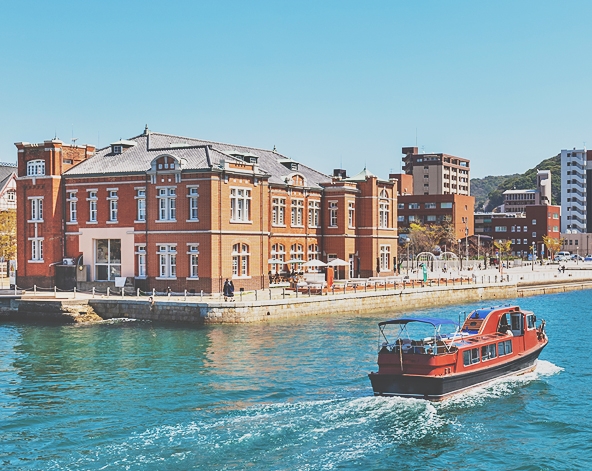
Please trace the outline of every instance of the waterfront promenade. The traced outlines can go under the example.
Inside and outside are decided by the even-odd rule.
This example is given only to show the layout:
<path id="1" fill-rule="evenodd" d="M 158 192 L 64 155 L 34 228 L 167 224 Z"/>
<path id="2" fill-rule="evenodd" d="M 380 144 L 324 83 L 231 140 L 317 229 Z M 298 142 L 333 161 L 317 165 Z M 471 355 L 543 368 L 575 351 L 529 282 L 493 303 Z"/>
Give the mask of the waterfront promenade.
<path id="1" fill-rule="evenodd" d="M 37 290 L 17 291 L 18 296 L 5 296 L 15 299 L 9 315 L 13 318 L 26 317 L 60 318 L 70 321 L 94 320 L 127 317 L 146 320 L 208 324 L 227 323 L 247 323 L 282 318 L 341 313 L 365 314 L 390 311 L 394 312 L 459 303 L 474 303 L 571 290 L 592 288 L 592 264 L 565 263 L 565 271 L 558 270 L 558 265 L 516 267 L 500 271 L 496 269 L 461 271 L 450 271 L 431 278 L 426 282 L 417 279 L 418 273 L 410 273 L 409 279 L 402 277 L 395 280 L 370 280 L 364 283 L 339 281 L 331 288 L 317 291 L 304 289 L 298 291 L 287 286 L 279 286 L 257 291 L 237 292 L 233 301 L 225 301 L 221 295 L 178 293 L 134 293 L 135 295 L 115 293 L 64 292 L 56 290 Z"/>

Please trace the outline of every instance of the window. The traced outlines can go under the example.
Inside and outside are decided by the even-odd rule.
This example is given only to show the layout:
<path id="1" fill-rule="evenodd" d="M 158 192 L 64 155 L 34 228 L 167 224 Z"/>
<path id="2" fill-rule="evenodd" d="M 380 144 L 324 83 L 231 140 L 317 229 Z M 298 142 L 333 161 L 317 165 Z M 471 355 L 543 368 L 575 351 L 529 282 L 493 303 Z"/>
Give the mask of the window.
<path id="1" fill-rule="evenodd" d="M 536 235 L 537 233 L 536 232 L 532 232 L 532 237 L 534 238 L 538 237 Z"/>
<path id="2" fill-rule="evenodd" d="M 514 244 L 515 244 L 515 239 L 511 239 L 511 243 Z"/>
<path id="3" fill-rule="evenodd" d="M 35 237 L 31 239 L 32 246 L 31 247 L 31 261 L 43 261 L 43 238 L 37 237 Z"/>
<path id="4" fill-rule="evenodd" d="M 176 187 L 169 187 L 167 188 L 159 188 L 157 197 L 159 202 L 159 221 L 176 221 Z"/>
<path id="5" fill-rule="evenodd" d="M 176 278 L 176 255 L 177 253 L 175 244 L 162 244 L 158 246 L 159 268 L 159 278 L 167 278 L 172 279 Z"/>
<path id="6" fill-rule="evenodd" d="M 69 222 L 73 223 L 77 222 L 77 196 L 76 192 L 68 192 L 68 196 L 69 216 Z"/>
<path id="7" fill-rule="evenodd" d="M 558 213 L 553 213 L 553 219 L 558 219 L 559 217 Z"/>
<path id="8" fill-rule="evenodd" d="M 398 222 L 405 222 L 405 216 L 399 215 L 398 216 Z"/>
<path id="9" fill-rule="evenodd" d="M 43 197 L 35 197 L 30 199 L 31 203 L 31 221 L 42 222 L 43 220 Z"/>
<path id="10" fill-rule="evenodd" d="M 533 219 L 532 221 L 532 225 L 536 225 L 536 219 Z"/>
<path id="11" fill-rule="evenodd" d="M 350 228 L 354 228 L 355 226 L 355 203 L 349 201 L 348 206 L 348 227 Z"/>
<path id="12" fill-rule="evenodd" d="M 507 232 L 507 227 L 505 226 L 496 226 L 495 228 L 495 232 Z"/>
<path id="13" fill-rule="evenodd" d="M 198 221 L 198 198 L 199 196 L 197 187 L 189 187 L 188 189 L 189 211 L 189 221 Z"/>
<path id="14" fill-rule="evenodd" d="M 45 161 L 41 159 L 37 160 L 28 161 L 27 164 L 27 175 L 30 176 L 38 176 L 45 175 Z"/>
<path id="15" fill-rule="evenodd" d="M 474 349 L 467 350 L 463 352 L 463 362 L 464 366 L 469 366 L 471 365 L 479 362 L 479 349 L 477 348 L 472 348 Z"/>
<path id="16" fill-rule="evenodd" d="M 308 223 L 310 227 L 318 227 L 319 225 L 320 205 L 320 201 L 309 201 L 308 210 Z"/>
<path id="17" fill-rule="evenodd" d="M 122 146 L 120 145 L 114 145 L 113 148 L 113 153 L 116 154 L 121 154 L 122 152 Z"/>
<path id="18" fill-rule="evenodd" d="M 379 228 L 389 228 L 389 222 L 390 204 L 387 191 L 383 189 L 380 193 L 379 200 Z"/>
<path id="19" fill-rule="evenodd" d="M 425 203 L 425 209 L 436 209 L 436 203 Z"/>
<path id="20" fill-rule="evenodd" d="M 117 190 L 108 190 L 109 212 L 109 222 L 117 222 L 118 212 L 118 199 Z"/>
<path id="21" fill-rule="evenodd" d="M 527 239 L 523 239 L 523 244 L 528 244 L 528 240 Z"/>
<path id="22" fill-rule="evenodd" d="M 526 319 L 527 321 L 527 329 L 530 330 L 534 329 L 536 326 L 536 319 L 534 315 L 527 315 Z"/>
<path id="23" fill-rule="evenodd" d="M 499 356 L 503 356 L 512 353 L 512 344 L 511 340 L 509 340 L 502 342 L 498 343 L 498 352 Z"/>
<path id="24" fill-rule="evenodd" d="M 301 244 L 292 244 L 291 247 L 291 251 L 290 255 L 292 260 L 300 260 L 304 261 L 304 256 L 303 245 Z M 297 270 L 302 270 L 302 263 L 295 263 L 292 267 Z"/>
<path id="25" fill-rule="evenodd" d="M 481 347 L 481 361 L 485 361 L 496 358 L 497 356 L 497 345 L 495 344 L 489 344 L 491 345 L 486 345 Z"/>
<path id="26" fill-rule="evenodd" d="M 436 215 L 427 215 L 426 220 L 428 222 L 435 222 L 436 220 Z"/>
<path id="27" fill-rule="evenodd" d="M 523 232 L 527 232 L 527 226 L 523 226 Z"/>
<path id="28" fill-rule="evenodd" d="M 282 270 L 285 263 L 285 246 L 282 244 L 273 244 L 271 251 L 271 256 L 272 260 L 277 260 L 277 263 L 271 263 L 272 270 L 276 273 L 278 273 Z"/>
<path id="29" fill-rule="evenodd" d="M 303 211 L 304 205 L 303 200 L 299 199 L 294 199 L 291 203 L 291 226 L 303 227 Z"/>
<path id="30" fill-rule="evenodd" d="M 398 209 L 400 210 L 404 210 L 405 208 L 405 204 L 403 203 L 398 203 Z"/>
<path id="31" fill-rule="evenodd" d="M 231 222 L 250 222 L 250 206 L 251 192 L 249 189 L 239 188 L 231 188 Z"/>
<path id="32" fill-rule="evenodd" d="M 97 222 L 97 191 L 89 191 L 87 200 L 89 201 L 89 222 Z"/>
<path id="33" fill-rule="evenodd" d="M 100 281 L 113 281 L 117 277 L 121 276 L 121 239 L 97 239 L 95 242 L 95 280 Z"/>
<path id="34" fill-rule="evenodd" d="M 281 226 L 285 225 L 285 198 L 272 198 L 272 224 Z"/>
<path id="35" fill-rule="evenodd" d="M 145 188 L 139 188 L 136 190 L 137 210 L 137 221 L 146 221 L 146 192 Z"/>
<path id="36" fill-rule="evenodd" d="M 440 203 L 440 208 L 443 209 L 452 209 L 452 202 L 444 202 Z"/>
<path id="37" fill-rule="evenodd" d="M 379 267 L 379 271 L 389 271 L 390 261 L 390 245 L 381 245 L 380 248 Z"/>
<path id="38" fill-rule="evenodd" d="M 138 245 L 136 250 L 138 266 L 137 275 L 138 278 L 146 278 L 146 245 Z"/>
<path id="39" fill-rule="evenodd" d="M 419 203 L 409 203 L 408 208 L 409 209 L 419 209 L 420 206 Z"/>
<path id="40" fill-rule="evenodd" d="M 197 244 L 192 244 L 188 246 L 189 262 L 189 278 L 198 278 L 198 255 L 199 253 Z"/>
<path id="41" fill-rule="evenodd" d="M 233 277 L 247 277 L 249 273 L 249 249 L 248 245 L 244 244 L 234 244 L 232 251 L 232 271 Z"/>
<path id="42" fill-rule="evenodd" d="M 308 247 L 308 256 L 307 254 L 308 261 L 315 260 L 319 260 L 320 258 L 320 253 L 319 248 L 317 244 L 309 244 Z"/>
<path id="43" fill-rule="evenodd" d="M 329 202 L 329 226 L 332 227 L 336 227 L 337 225 L 337 202 Z"/>

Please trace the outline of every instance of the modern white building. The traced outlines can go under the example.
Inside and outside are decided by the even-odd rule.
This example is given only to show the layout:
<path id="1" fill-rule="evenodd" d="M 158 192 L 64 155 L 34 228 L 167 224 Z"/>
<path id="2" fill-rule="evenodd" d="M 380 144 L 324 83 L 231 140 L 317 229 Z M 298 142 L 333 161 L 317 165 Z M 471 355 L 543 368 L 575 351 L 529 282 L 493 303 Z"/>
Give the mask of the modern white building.
<path id="1" fill-rule="evenodd" d="M 526 206 L 533 205 L 551 205 L 551 174 L 550 170 L 539 170 L 537 173 L 537 189 L 507 190 L 503 192 L 504 202 L 502 208 L 502 212 L 509 213 L 524 213 Z"/>
<path id="2" fill-rule="evenodd" d="M 582 149 L 574 149 L 561 151 L 561 233 L 586 233 L 588 224 L 587 215 L 587 202 L 588 201 L 586 172 L 589 164 L 592 170 L 592 163 L 587 159 L 592 159 L 592 152 Z"/>

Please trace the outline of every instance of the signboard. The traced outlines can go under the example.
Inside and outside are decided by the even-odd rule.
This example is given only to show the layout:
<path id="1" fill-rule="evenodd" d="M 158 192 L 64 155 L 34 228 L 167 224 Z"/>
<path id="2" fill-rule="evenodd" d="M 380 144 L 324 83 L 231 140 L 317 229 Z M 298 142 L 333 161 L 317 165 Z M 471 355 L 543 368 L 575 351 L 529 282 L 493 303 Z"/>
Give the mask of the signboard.
<path id="1" fill-rule="evenodd" d="M 9 260 L 8 265 L 8 269 L 9 283 L 12 289 L 16 284 L 16 260 Z"/>

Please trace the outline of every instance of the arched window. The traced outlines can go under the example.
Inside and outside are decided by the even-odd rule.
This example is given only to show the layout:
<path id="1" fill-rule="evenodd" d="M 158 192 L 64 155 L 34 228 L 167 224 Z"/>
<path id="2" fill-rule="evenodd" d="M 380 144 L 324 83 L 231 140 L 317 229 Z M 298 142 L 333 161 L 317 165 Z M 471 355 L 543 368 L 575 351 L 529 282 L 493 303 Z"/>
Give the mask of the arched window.
<path id="1" fill-rule="evenodd" d="M 30 176 L 36 176 L 45 175 L 45 162 L 42 158 L 37 160 L 32 160 L 27 162 L 27 175 Z"/>
<path id="2" fill-rule="evenodd" d="M 232 271 L 233 277 L 245 277 L 249 276 L 249 249 L 248 245 L 244 244 L 234 244 L 232 251 Z"/>
<path id="3" fill-rule="evenodd" d="M 387 192 L 384 188 L 380 193 L 379 198 L 379 228 L 389 228 L 389 220 L 390 206 L 389 197 Z"/>
<path id="4" fill-rule="evenodd" d="M 282 244 L 272 244 L 271 255 L 272 260 L 277 260 L 277 262 L 271 264 L 273 272 L 277 273 L 281 272 L 285 263 L 285 246 Z"/>

